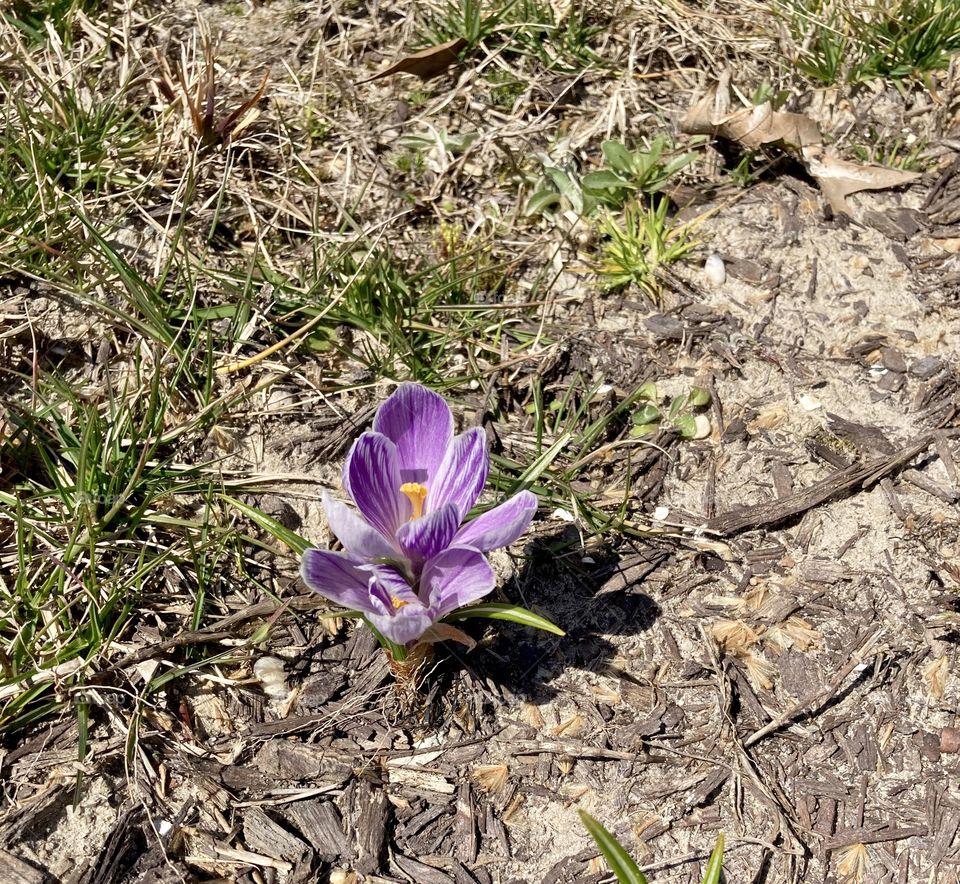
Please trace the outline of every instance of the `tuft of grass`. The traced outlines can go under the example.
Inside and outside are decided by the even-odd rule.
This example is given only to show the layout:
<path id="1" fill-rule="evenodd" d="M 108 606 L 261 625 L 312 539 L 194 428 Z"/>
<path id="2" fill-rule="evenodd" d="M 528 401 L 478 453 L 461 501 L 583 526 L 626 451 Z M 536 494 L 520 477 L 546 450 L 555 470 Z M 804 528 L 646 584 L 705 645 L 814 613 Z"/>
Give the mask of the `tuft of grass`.
<path id="1" fill-rule="evenodd" d="M 54 33 L 65 43 L 69 43 L 75 15 L 78 11 L 93 15 L 101 4 L 101 0 L 15 0 L 6 10 L 0 10 L 0 20 L 20 30 L 32 44 L 43 43 L 48 37 L 47 26 L 51 27 Z"/>
<path id="2" fill-rule="evenodd" d="M 144 604 L 167 584 L 166 570 L 194 562 L 183 578 L 196 581 L 201 558 L 208 566 L 231 532 L 216 530 L 217 519 L 210 508 L 211 486 L 200 470 L 178 468 L 174 462 L 176 449 L 162 440 L 173 415 L 173 401 L 162 380 L 165 374 L 159 358 L 134 360 L 130 376 L 96 403 L 81 397 L 64 375 L 43 376 L 33 401 L 4 401 L 11 427 L 3 443 L 5 482 L 0 494 L 0 530 L 9 538 L 0 560 L 0 638 L 0 732 L 12 732 L 53 711 L 73 705 L 86 683 L 111 657 L 113 643 L 121 640 Z"/>
<path id="3" fill-rule="evenodd" d="M 524 489 L 533 490 L 546 510 L 560 508 L 575 514 L 584 531 L 584 540 L 597 539 L 612 532 L 627 531 L 626 521 L 636 503 L 630 496 L 634 482 L 630 454 L 655 447 L 651 442 L 631 437 L 633 415 L 649 392 L 649 385 L 642 384 L 625 393 L 618 393 L 602 380 L 578 372 L 558 384 L 549 384 L 537 379 L 531 383 L 526 408 L 528 425 L 526 437 L 515 431 L 512 435 L 512 448 L 523 455 L 523 460 L 492 454 L 491 486 L 505 497 Z M 615 470 L 610 465 L 619 461 Z"/>
<path id="4" fill-rule="evenodd" d="M 930 72 L 947 68 L 953 55 L 960 51 L 960 5 L 949 0 L 896 0 L 890 3 L 868 3 L 861 0 L 788 0 L 780 5 L 781 13 L 786 19 L 794 40 L 801 50 L 796 63 L 798 68 L 813 80 L 828 85 L 842 82 L 857 83 L 879 78 L 896 81 L 911 77 L 921 77 Z"/>
<path id="5" fill-rule="evenodd" d="M 536 60 L 544 69 L 563 73 L 580 72 L 586 67 L 599 66 L 604 63 L 591 46 L 594 38 L 606 29 L 590 24 L 584 6 L 576 4 L 561 14 L 546 0 L 506 0 L 491 11 L 485 11 L 483 0 L 448 0 L 440 12 L 429 17 L 422 28 L 422 38 L 425 45 L 434 45 L 460 37 L 466 39 L 471 48 L 483 42 L 491 50 L 500 49 L 509 57 L 526 57 Z"/>
<path id="6" fill-rule="evenodd" d="M 599 228 L 602 237 L 600 274 L 602 283 L 608 289 L 618 288 L 634 283 L 656 303 L 660 304 L 661 288 L 658 274 L 668 265 L 677 261 L 696 247 L 697 243 L 691 236 L 691 223 L 674 225 L 669 218 L 669 202 L 661 198 L 653 205 L 645 207 L 634 204 L 626 206 L 620 222 L 613 213 L 608 212 L 601 216 Z"/>
<path id="7" fill-rule="evenodd" d="M 128 99 L 124 87 L 104 77 L 87 61 L 74 62 L 61 55 L 49 56 L 63 71 L 43 71 L 31 58 L 26 48 L 16 39 L 13 54 L 28 76 L 0 80 L 0 191 L 5 196 L 0 203 L 0 272 L 41 272 L 47 261 L 61 253 L 65 242 L 75 246 L 78 236 L 82 239 L 82 225 L 76 216 L 78 205 L 90 212 L 105 210 L 111 197 L 143 187 L 146 177 L 142 170 L 146 145 L 152 137 L 152 128 Z"/>

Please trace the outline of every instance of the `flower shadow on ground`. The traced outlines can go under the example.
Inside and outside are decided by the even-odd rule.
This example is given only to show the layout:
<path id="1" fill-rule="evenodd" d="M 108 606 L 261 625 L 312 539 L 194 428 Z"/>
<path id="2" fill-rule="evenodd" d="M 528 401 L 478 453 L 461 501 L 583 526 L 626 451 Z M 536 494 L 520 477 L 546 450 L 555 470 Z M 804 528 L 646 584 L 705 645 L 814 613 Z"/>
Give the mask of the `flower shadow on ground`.
<path id="1" fill-rule="evenodd" d="M 581 556 L 559 557 L 555 550 L 571 539 L 567 530 L 541 537 L 526 545 L 524 563 L 516 576 L 499 588 L 504 597 L 544 614 L 567 633 L 562 638 L 504 623 L 497 624 L 498 637 L 489 647 L 480 646 L 468 654 L 448 644 L 446 673 L 437 672 L 438 679 L 452 678 L 457 670 L 469 672 L 477 684 L 489 679 L 493 685 L 525 701 L 549 701 L 560 692 L 551 684 L 570 669 L 602 673 L 619 652 L 611 637 L 641 634 L 651 629 L 662 612 L 655 600 L 641 590 L 643 577 L 667 557 L 665 552 L 651 554 L 647 569 L 623 568 L 624 563 L 632 561 L 614 552 L 592 555 L 593 562 L 583 564 Z M 486 628 L 480 620 L 460 623 L 475 638 L 480 638 Z"/>

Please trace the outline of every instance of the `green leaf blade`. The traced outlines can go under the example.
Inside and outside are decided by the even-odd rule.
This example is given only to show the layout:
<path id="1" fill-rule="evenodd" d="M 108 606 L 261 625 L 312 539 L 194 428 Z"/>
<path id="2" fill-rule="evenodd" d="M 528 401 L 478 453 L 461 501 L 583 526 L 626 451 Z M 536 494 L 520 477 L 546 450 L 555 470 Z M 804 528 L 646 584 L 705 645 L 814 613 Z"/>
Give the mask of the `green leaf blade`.
<path id="1" fill-rule="evenodd" d="M 722 865 L 725 837 L 723 831 L 718 835 L 716 843 L 708 862 L 702 884 L 720 884 L 722 869 Z"/>
<path id="2" fill-rule="evenodd" d="M 525 626 L 538 629 L 559 636 L 565 636 L 565 632 L 550 621 L 521 606 L 496 602 L 486 602 L 463 608 L 443 618 L 443 622 L 451 622 L 476 617 L 513 622 Z"/>
<path id="3" fill-rule="evenodd" d="M 620 884 L 648 884 L 647 880 L 632 858 L 608 830 L 586 812 L 581 810 L 579 814 L 582 821 L 604 857 Z"/>

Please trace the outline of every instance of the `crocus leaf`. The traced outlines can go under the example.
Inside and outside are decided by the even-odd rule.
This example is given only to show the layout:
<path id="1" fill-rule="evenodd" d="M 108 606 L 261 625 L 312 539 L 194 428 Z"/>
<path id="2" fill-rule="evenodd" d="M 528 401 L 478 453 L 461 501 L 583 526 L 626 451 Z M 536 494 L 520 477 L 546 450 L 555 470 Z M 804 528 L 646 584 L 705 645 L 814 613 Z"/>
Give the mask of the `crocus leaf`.
<path id="1" fill-rule="evenodd" d="M 580 810 L 580 816 L 583 823 L 594 840 L 611 869 L 621 884 L 647 884 L 647 880 L 634 861 L 614 836 L 595 819 L 584 811 Z"/>
<path id="2" fill-rule="evenodd" d="M 448 622 L 477 617 L 499 620 L 503 620 L 538 629 L 560 636 L 564 636 L 565 632 L 545 618 L 538 615 L 521 606 L 506 603 L 490 602 L 485 602 L 457 610 L 443 619 Z"/>
<path id="3" fill-rule="evenodd" d="M 279 522 L 258 509 L 230 496 L 222 495 L 222 498 L 238 510 L 249 519 L 271 535 L 285 544 L 298 555 L 302 555 L 305 550 L 310 548 L 311 544 L 297 533 L 288 529 Z"/>
<path id="4" fill-rule="evenodd" d="M 723 854 L 724 850 L 724 832 L 718 835 L 716 843 L 708 862 L 702 884 L 719 884 L 721 879 Z"/>

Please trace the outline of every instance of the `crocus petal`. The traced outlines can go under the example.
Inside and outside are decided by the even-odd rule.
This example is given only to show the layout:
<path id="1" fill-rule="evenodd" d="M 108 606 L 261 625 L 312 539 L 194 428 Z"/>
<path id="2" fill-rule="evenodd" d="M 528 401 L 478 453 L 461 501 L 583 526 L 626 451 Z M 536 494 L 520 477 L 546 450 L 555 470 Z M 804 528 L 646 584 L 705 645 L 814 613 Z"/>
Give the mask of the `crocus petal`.
<path id="1" fill-rule="evenodd" d="M 436 555 L 449 546 L 460 525 L 461 520 L 458 507 L 453 503 L 448 503 L 421 518 L 413 520 L 401 526 L 397 534 L 397 540 L 404 554 L 415 563 L 421 562 Z"/>
<path id="2" fill-rule="evenodd" d="M 388 437 L 397 447 L 399 468 L 402 482 L 415 482 L 429 486 L 453 437 L 453 419 L 450 409 L 442 396 L 418 384 L 404 383 L 379 408 L 373 421 L 373 430 Z"/>
<path id="3" fill-rule="evenodd" d="M 301 564 L 301 576 L 308 587 L 324 597 L 345 608 L 372 614 L 380 609 L 372 603 L 368 587 L 372 577 L 368 566 L 364 566 L 363 560 L 349 554 L 315 549 L 309 549 L 304 552 Z"/>
<path id="4" fill-rule="evenodd" d="M 425 564 L 421 577 L 419 594 L 436 620 L 453 611 L 476 601 L 489 593 L 494 587 L 496 580 L 495 574 L 484 556 L 478 550 L 464 547 L 450 547 Z"/>
<path id="5" fill-rule="evenodd" d="M 352 509 L 334 498 L 326 491 L 323 496 L 323 506 L 330 529 L 343 545 L 347 552 L 366 559 L 395 558 L 398 552 L 395 546 L 379 531 L 360 518 Z"/>
<path id="6" fill-rule="evenodd" d="M 472 547 L 482 552 L 508 546 L 524 533 L 537 510 L 537 500 L 534 494 L 529 491 L 521 491 L 511 499 L 490 510 L 463 526 L 452 541 L 453 544 Z"/>
<path id="7" fill-rule="evenodd" d="M 379 433 L 366 432 L 355 441 L 347 457 L 343 472 L 343 484 L 366 521 L 385 536 L 391 538 L 410 515 L 411 509 L 409 501 L 400 491 L 401 484 L 396 447 L 391 440 Z"/>
<path id="8" fill-rule="evenodd" d="M 454 438 L 438 470 L 433 483 L 429 488 L 426 502 L 427 508 L 431 511 L 451 502 L 458 506 L 461 520 L 475 504 L 485 484 L 489 467 L 489 456 L 486 445 L 486 436 L 483 428 L 476 428 Z"/>
<path id="9" fill-rule="evenodd" d="M 367 614 L 367 619 L 382 635 L 396 644 L 405 645 L 420 638 L 433 623 L 434 618 L 407 583 L 391 569 L 375 568 L 370 583 L 370 596 L 376 610 Z"/>

